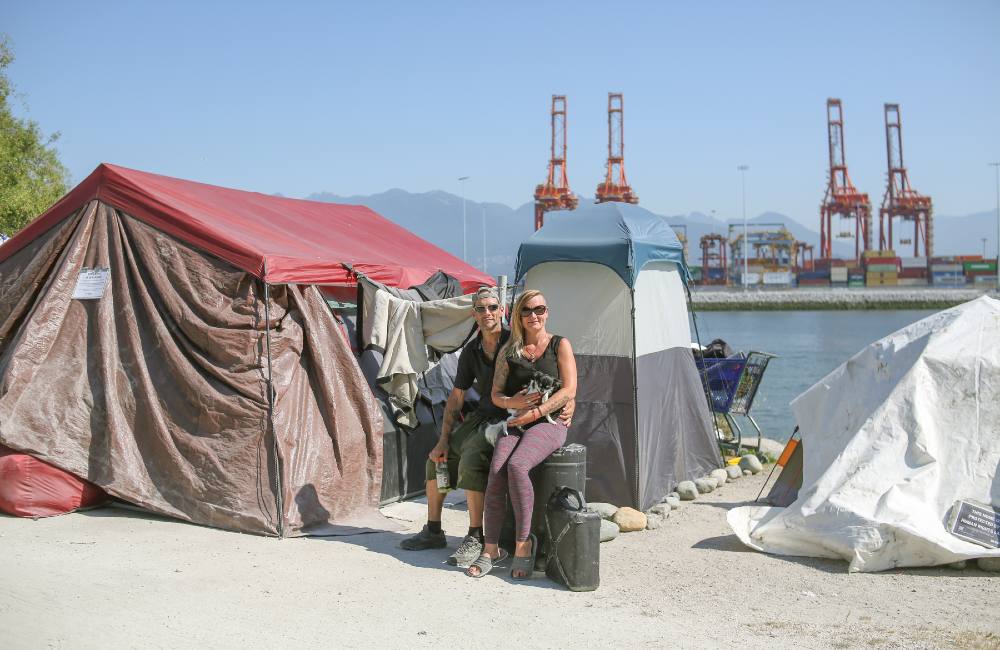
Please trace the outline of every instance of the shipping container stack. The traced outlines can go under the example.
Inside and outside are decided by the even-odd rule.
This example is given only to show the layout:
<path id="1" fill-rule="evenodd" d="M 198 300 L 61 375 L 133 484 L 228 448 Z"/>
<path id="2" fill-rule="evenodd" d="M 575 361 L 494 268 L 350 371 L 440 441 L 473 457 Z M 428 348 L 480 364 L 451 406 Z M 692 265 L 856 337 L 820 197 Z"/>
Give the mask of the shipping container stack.
<path id="1" fill-rule="evenodd" d="M 863 259 L 865 274 L 865 286 L 870 287 L 897 286 L 900 272 L 900 261 L 893 250 L 875 251 L 871 250 L 863 252 Z"/>
<path id="2" fill-rule="evenodd" d="M 964 269 L 962 263 L 953 256 L 941 256 L 937 257 L 932 257 L 930 261 L 930 277 L 931 283 L 935 286 L 946 287 L 963 286 L 965 283 Z"/>
<path id="3" fill-rule="evenodd" d="M 691 277 L 692 282 L 696 284 L 701 284 L 702 280 L 702 266 L 690 266 L 689 270 Z"/>
<path id="4" fill-rule="evenodd" d="M 997 285 L 998 269 L 998 264 L 996 259 L 990 260 L 984 259 L 979 255 L 977 259 L 965 259 L 962 263 L 964 275 L 966 279 L 966 283 L 974 285 L 977 288 L 990 288 Z"/>
<path id="5" fill-rule="evenodd" d="M 705 284 L 724 284 L 726 280 L 726 269 L 719 267 L 708 267 L 702 269 L 702 277 Z"/>
<path id="6" fill-rule="evenodd" d="M 763 285 L 771 287 L 786 287 L 792 285 L 792 273 L 789 271 L 765 271 L 762 274 Z"/>
<path id="7" fill-rule="evenodd" d="M 829 287 L 831 279 L 831 268 L 843 266 L 843 260 L 832 259 L 828 258 L 820 258 L 814 262 L 813 271 L 800 271 L 797 276 L 797 282 L 799 287 L 812 286 L 816 286 Z"/>
<path id="8" fill-rule="evenodd" d="M 907 257 L 900 258 L 901 266 L 898 283 L 901 286 L 927 286 L 928 282 L 928 261 L 926 257 Z"/>
<path id="9" fill-rule="evenodd" d="M 844 266 L 831 266 L 830 271 L 830 283 L 832 287 L 848 287 L 849 268 L 845 265 Z"/>

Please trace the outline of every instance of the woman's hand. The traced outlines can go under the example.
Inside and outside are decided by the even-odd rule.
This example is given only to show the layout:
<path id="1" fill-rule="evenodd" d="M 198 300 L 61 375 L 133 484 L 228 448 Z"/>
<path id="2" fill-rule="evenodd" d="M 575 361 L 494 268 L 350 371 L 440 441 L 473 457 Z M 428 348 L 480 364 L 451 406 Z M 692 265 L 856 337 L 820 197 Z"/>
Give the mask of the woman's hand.
<path id="1" fill-rule="evenodd" d="M 529 407 L 529 408 L 518 410 L 513 417 L 507 420 L 508 427 L 522 427 L 542 417 L 537 407 Z"/>
<path id="2" fill-rule="evenodd" d="M 527 389 L 524 389 L 514 395 L 504 400 L 505 407 L 509 409 L 521 410 L 530 408 L 537 405 L 541 402 L 541 395 L 539 392 L 527 393 Z"/>
<path id="3" fill-rule="evenodd" d="M 575 411 L 575 399 L 570 399 L 562 409 L 558 417 L 560 423 L 567 427 L 571 425 L 573 415 Z"/>

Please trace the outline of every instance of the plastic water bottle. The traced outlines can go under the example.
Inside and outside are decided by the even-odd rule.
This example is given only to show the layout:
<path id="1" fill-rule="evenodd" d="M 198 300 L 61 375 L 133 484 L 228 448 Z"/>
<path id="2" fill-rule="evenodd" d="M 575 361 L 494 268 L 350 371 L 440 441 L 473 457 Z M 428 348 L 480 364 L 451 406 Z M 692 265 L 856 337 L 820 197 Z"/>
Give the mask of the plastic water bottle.
<path id="1" fill-rule="evenodd" d="M 436 481 L 439 492 L 443 494 L 448 492 L 450 488 L 449 481 L 449 475 L 447 462 L 436 462 Z"/>

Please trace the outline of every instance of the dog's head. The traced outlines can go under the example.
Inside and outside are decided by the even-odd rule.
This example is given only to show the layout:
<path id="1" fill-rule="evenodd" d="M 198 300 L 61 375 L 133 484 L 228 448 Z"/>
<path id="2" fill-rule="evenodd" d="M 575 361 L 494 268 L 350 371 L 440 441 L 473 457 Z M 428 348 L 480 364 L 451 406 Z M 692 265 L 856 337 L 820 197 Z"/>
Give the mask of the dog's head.
<path id="1" fill-rule="evenodd" d="M 562 382 L 558 378 L 541 371 L 535 370 L 532 375 L 530 381 L 529 392 L 535 392 L 550 393 L 557 390 L 562 387 Z M 533 391 L 531 387 L 535 388 Z"/>

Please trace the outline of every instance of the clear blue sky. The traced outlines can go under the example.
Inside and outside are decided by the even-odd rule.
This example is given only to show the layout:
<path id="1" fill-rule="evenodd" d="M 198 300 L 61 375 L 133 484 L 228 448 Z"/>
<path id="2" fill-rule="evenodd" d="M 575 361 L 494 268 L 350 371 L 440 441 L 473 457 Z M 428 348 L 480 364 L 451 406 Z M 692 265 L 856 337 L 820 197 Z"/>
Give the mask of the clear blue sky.
<path id="1" fill-rule="evenodd" d="M 574 190 L 589 197 L 605 172 L 607 92 L 625 93 L 626 170 L 645 207 L 666 214 L 716 210 L 720 218 L 740 215 L 738 163 L 748 164 L 748 212 L 781 211 L 816 229 L 827 164 L 825 99 L 839 96 L 845 104 L 847 161 L 855 184 L 878 204 L 885 188 L 884 101 L 901 103 L 905 161 L 915 188 L 933 197 L 937 214 L 957 215 L 993 209 L 996 189 L 990 161 L 1000 160 L 1000 1 L 954 2 L 478 2 L 318 3 L 196 2 L 5 2 L 0 8 L 0 31 L 10 35 L 18 58 L 9 72 L 24 100 L 16 109 L 48 131 L 62 132 L 58 148 L 76 183 L 102 161 L 218 184 L 300 197 L 316 191 L 364 195 L 394 188 L 459 192 L 458 176 L 469 175 L 469 198 L 520 205 L 544 177 L 548 153 L 549 103 L 553 92 L 569 95 L 569 179 Z"/>

